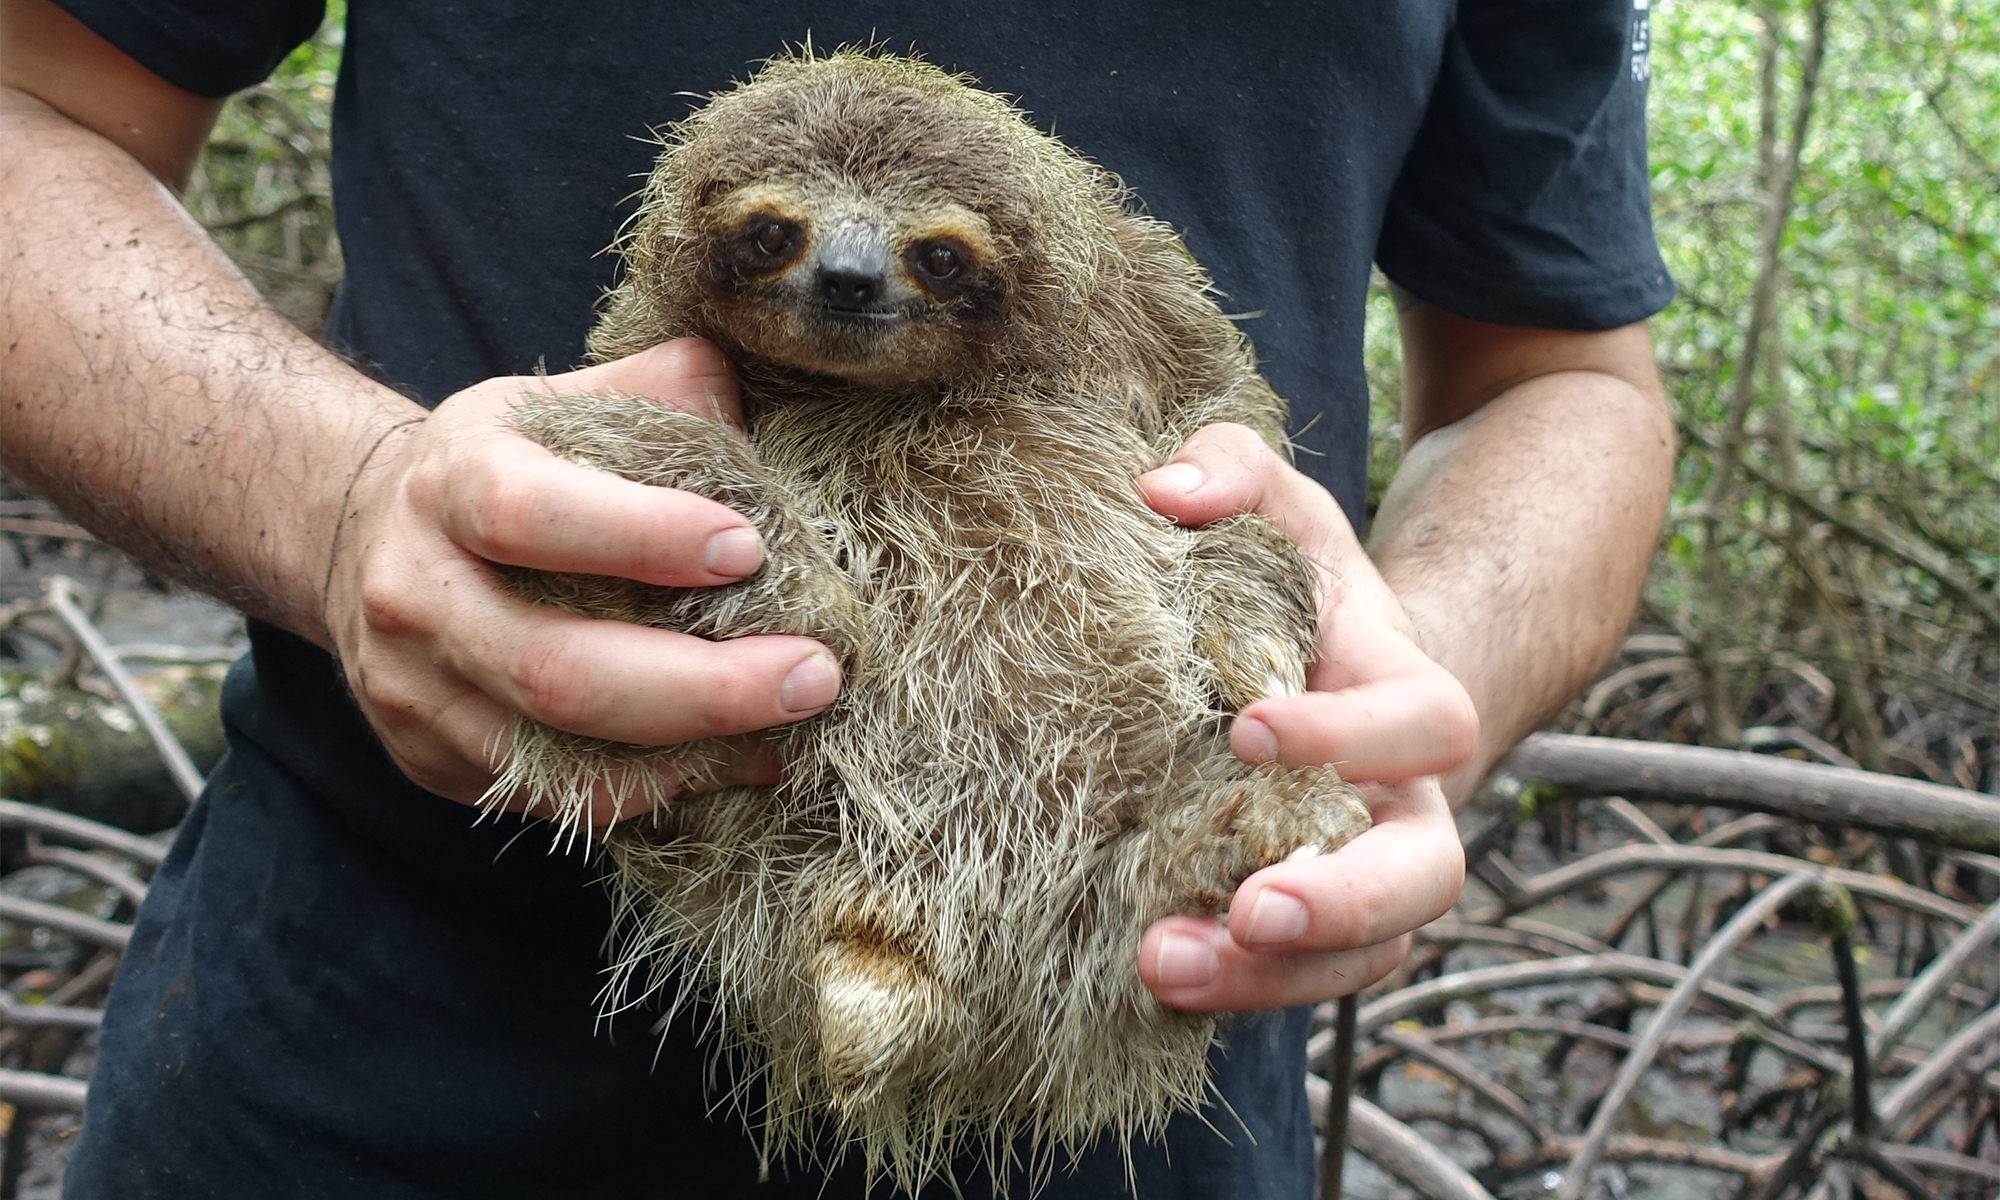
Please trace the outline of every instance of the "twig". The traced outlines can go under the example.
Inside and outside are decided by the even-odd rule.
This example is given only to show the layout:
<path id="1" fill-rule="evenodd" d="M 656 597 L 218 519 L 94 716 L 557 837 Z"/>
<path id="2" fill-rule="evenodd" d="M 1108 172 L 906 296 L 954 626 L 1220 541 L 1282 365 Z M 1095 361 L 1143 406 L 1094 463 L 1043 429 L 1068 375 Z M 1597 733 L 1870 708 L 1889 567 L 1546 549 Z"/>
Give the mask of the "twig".
<path id="1" fill-rule="evenodd" d="M 1925 1147 L 1886 1144 L 1877 1147 L 1883 1157 L 1907 1165 L 2000 1181 L 2000 1163 Z"/>
<path id="2" fill-rule="evenodd" d="M 1831 985 L 1811 985 L 1795 988 L 1779 995 L 1775 1001 L 1778 1010 L 1788 1018 L 1799 1008 L 1821 1006 L 1839 1006 L 1843 1000 L 1839 984 Z M 1904 979 L 1872 980 L 1862 985 L 1862 997 L 1867 1000 L 1898 996 L 1908 989 L 1911 981 Z"/>
<path id="3" fill-rule="evenodd" d="M 1536 961 L 1471 970 L 1438 977 L 1362 1005 L 1357 1015 L 1357 1029 L 1363 1034 L 1453 1000 L 1508 989 L 1599 978 L 1629 978 L 1670 986 L 1679 984 L 1688 974 L 1690 968 L 1620 952 Z M 1706 979 L 1700 983 L 1702 994 L 1727 1006 L 1775 1024 L 1776 1014 L 1769 1002 L 1747 991 Z M 1323 1032 L 1312 1040 L 1322 1054 L 1331 1047 Z"/>
<path id="4" fill-rule="evenodd" d="M 42 1028 L 95 1029 L 101 1025 L 103 1014 L 102 1009 L 48 1004 L 22 1004 L 9 993 L 0 989 L 0 1024 L 21 1028 Z"/>
<path id="5" fill-rule="evenodd" d="M 30 832 L 27 836 L 26 852 L 22 857 L 30 864 L 57 866 L 75 872 L 114 889 L 131 900 L 135 907 L 143 904 L 148 893 L 147 885 L 129 873 L 110 863 L 83 852 L 42 844 L 37 834 Z"/>
<path id="6" fill-rule="evenodd" d="M 48 605 L 69 628 L 99 667 L 112 682 L 152 741 L 176 782 L 191 803 L 198 799 L 203 785 L 203 776 L 152 704 L 144 695 L 95 627 L 74 602 L 74 582 L 63 576 L 55 576 L 45 581 Z"/>
<path id="7" fill-rule="evenodd" d="M 1339 999 L 1335 1006 L 1333 1059 L 1328 1081 L 1329 1093 L 1319 1172 L 1319 1200 L 1341 1200 L 1345 1157 L 1349 1136 L 1350 1107 L 1353 1097 L 1356 999 L 1352 994 Z"/>
<path id="8" fill-rule="evenodd" d="M 1863 769 L 1857 761 L 1808 731 L 1797 726 L 1767 726 L 1744 728 L 1739 739 L 1739 746 L 1746 750 L 1769 746 L 1793 746 L 1807 751 L 1827 765 L 1856 770 Z"/>
<path id="9" fill-rule="evenodd" d="M 1753 813 L 1719 826 L 1688 844 L 1696 848 L 1719 848 L 1764 832 L 1792 827 L 1793 822 L 1761 813 Z M 1671 872 L 1661 876 L 1633 899 L 1605 931 L 1603 939 L 1609 948 L 1622 942 L 1633 921 L 1652 907 L 1654 901 L 1681 877 L 1681 872 Z M 1512 925 L 1521 918 L 1510 918 L 1508 924 Z"/>
<path id="10" fill-rule="evenodd" d="M 67 908 L 14 896 L 0 894 L 0 919 L 32 926 L 42 926 L 100 946 L 123 950 L 131 938 L 131 926 L 105 921 Z"/>
<path id="11" fill-rule="evenodd" d="M 1753 1183 L 1761 1182 L 1774 1171 L 1780 1160 L 1780 1155 L 1751 1155 L 1717 1146 L 1625 1135 L 1608 1138 L 1603 1150 L 1601 1160 L 1618 1162 L 1647 1161 L 1673 1165 L 1692 1166 L 1736 1174 Z M 1550 1138 L 1544 1147 L 1542 1161 L 1551 1163 L 1569 1161 L 1583 1140 L 1579 1136 Z"/>
<path id="12" fill-rule="evenodd" d="M 1531 1137 L 1540 1138 L 1541 1128 L 1525 1101 L 1512 1091 L 1494 1080 L 1469 1059 L 1422 1036 L 1404 1033 L 1391 1027 L 1377 1030 L 1376 1039 L 1455 1077 L 1477 1094 L 1504 1112 L 1525 1129 Z"/>
<path id="13" fill-rule="evenodd" d="M 64 1006 L 93 994 L 110 983 L 116 971 L 120 957 L 115 950 L 103 950 L 73 978 L 48 995 L 44 1004 L 51 1006 Z M 28 1031 L 20 1028 L 0 1029 L 0 1054 L 10 1053 L 19 1046 Z"/>
<path id="14" fill-rule="evenodd" d="M 1615 951 L 1615 947 L 1600 940 L 1578 932 L 1523 916 L 1509 916 L 1503 923 L 1504 927 L 1561 944 L 1584 953 L 1606 953 Z"/>
<path id="15" fill-rule="evenodd" d="M 1817 880 L 1816 870 L 1800 870 L 1771 885 L 1745 906 L 1708 942 L 1664 1004 L 1657 1008 L 1605 1093 L 1577 1151 L 1565 1169 L 1560 1194 L 1563 1200 L 1576 1200 L 1583 1195 L 1606 1140 L 1643 1072 L 1650 1066 L 1675 1025 L 1694 1003 L 1707 978 L 1730 952 L 1788 900 Z"/>
<path id="16" fill-rule="evenodd" d="M 1924 1064 L 1908 1074 L 1884 1100 L 1879 1109 L 1880 1129 L 1894 1132 L 1914 1108 L 1935 1086 L 1961 1066 L 1973 1051 L 1991 1039 L 2000 1036 L 2000 1005 L 1988 1010 L 1956 1032 L 1925 1059 Z"/>
<path id="17" fill-rule="evenodd" d="M 1879 1175 L 1905 1193 L 1912 1200 L 1929 1200 L 1931 1191 L 1928 1185 L 1902 1165 L 1885 1157 L 1872 1139 L 1860 1138 L 1857 1134 L 1857 1142 L 1842 1149 L 1850 1157 L 1870 1167 Z"/>
<path id="18" fill-rule="evenodd" d="M 1614 796 L 1604 801 L 1604 808 L 1626 824 L 1643 839 L 1656 845 L 1676 845 L 1674 839 L 1653 820 L 1628 800 L 1620 796 Z"/>
<path id="19" fill-rule="evenodd" d="M 1416 940 L 1423 943 L 1452 944 L 1472 942 L 1506 946 L 1561 958 L 1574 952 L 1574 948 L 1525 931 L 1464 924 L 1441 920 L 1416 930 Z"/>
<path id="20" fill-rule="evenodd" d="M 1805 1128 L 1794 1141 L 1789 1151 L 1755 1195 L 1752 1200 L 1779 1200 L 1810 1164 L 1818 1148 L 1819 1139 L 1846 1113 L 1845 1097 L 1830 1089 L 1822 1092 L 1820 1105 Z"/>
<path id="21" fill-rule="evenodd" d="M 164 860 L 169 848 L 153 841 L 93 820 L 18 801 L 0 799 L 0 827 L 21 827 L 57 836 L 92 847 L 106 849 L 150 867 L 156 867 Z"/>
<path id="22" fill-rule="evenodd" d="M 1875 1116 L 1871 1101 L 1870 1066 L 1864 1000 L 1855 963 L 1851 938 L 1857 911 L 1850 895 L 1836 884 L 1826 883 L 1814 889 L 1812 908 L 1815 923 L 1829 938 L 1840 991 L 1846 1043 L 1850 1062 L 1849 1093 L 1854 1137 L 1866 1141 L 1874 1138 Z"/>
<path id="23" fill-rule="evenodd" d="M 1641 867 L 1726 870 L 1774 876 L 1799 870 L 1800 859 L 1757 851 L 1658 846 L 1634 844 L 1593 855 L 1535 877 L 1521 908 L 1532 908 L 1606 876 Z M 1897 881 L 1850 870 L 1828 868 L 1825 877 L 1853 891 L 1919 913 L 1966 925 L 1976 919 L 1976 910 Z M 1474 914 L 1471 919 L 1478 921 L 1485 914 Z"/>
<path id="24" fill-rule="evenodd" d="M 1994 904 L 1945 949 L 1903 993 L 1884 1019 L 1875 1037 L 1873 1056 L 1875 1065 L 1880 1068 L 1904 1036 L 1912 1029 L 1936 994 L 1961 977 L 1964 967 L 2000 933 L 2000 904 Z"/>
<path id="25" fill-rule="evenodd" d="M 28 537 L 42 537 L 86 541 L 96 541 L 95 537 L 83 527 L 60 521 L 5 517 L 0 517 L 0 533 L 15 534 Z"/>
<path id="26" fill-rule="evenodd" d="M 1500 1017 L 1484 1019 L 1460 1025 L 1449 1025 L 1427 1029 L 1413 1035 L 1435 1042 L 1453 1041 L 1494 1034 L 1539 1033 L 1595 1042 L 1621 1050 L 1629 1050 L 1632 1044 L 1631 1035 L 1609 1027 L 1573 1019 L 1556 1017 Z"/>
<path id="27" fill-rule="evenodd" d="M 245 652 L 244 647 L 223 645 L 189 646 L 153 643 L 127 643 L 110 648 L 121 661 L 138 660 L 179 665 L 209 665 L 233 662 Z"/>

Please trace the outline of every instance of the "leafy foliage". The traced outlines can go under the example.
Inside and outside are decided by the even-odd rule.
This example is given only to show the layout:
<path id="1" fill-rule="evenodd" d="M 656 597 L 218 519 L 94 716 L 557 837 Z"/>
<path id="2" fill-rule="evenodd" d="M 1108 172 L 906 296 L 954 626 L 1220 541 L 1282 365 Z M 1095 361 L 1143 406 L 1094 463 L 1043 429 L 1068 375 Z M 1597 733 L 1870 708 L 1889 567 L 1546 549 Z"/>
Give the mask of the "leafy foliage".
<path id="1" fill-rule="evenodd" d="M 329 163 L 332 98 L 343 39 L 345 4 L 335 0 L 318 34 L 291 54 L 267 82 L 234 96 L 224 109 L 184 200 L 189 208 L 278 310 L 310 333 L 319 333 L 343 271 L 334 223 Z"/>

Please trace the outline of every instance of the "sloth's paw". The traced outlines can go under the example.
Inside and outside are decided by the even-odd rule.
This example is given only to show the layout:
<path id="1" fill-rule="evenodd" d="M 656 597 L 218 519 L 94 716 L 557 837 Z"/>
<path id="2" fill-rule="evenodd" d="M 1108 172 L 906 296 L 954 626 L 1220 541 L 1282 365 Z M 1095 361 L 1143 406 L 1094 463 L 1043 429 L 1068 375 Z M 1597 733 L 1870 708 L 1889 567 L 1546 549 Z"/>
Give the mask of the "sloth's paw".
<path id="1" fill-rule="evenodd" d="M 1332 853 L 1370 827 L 1372 818 L 1356 790 L 1331 767 L 1288 769 L 1266 764 L 1245 779 L 1221 785 L 1211 795 L 1208 830 L 1216 842 L 1231 887 L 1259 869 L 1287 859 Z"/>

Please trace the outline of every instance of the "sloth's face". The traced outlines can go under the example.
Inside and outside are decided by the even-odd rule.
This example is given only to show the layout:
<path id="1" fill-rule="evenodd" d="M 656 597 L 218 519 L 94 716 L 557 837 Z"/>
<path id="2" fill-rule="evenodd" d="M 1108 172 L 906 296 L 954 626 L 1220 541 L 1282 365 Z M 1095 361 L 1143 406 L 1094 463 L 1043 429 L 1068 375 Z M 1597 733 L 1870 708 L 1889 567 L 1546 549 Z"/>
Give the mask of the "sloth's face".
<path id="1" fill-rule="evenodd" d="M 983 216 L 946 195 L 900 189 L 893 194 L 826 177 L 755 182 L 703 196 L 694 215 L 701 242 L 699 282 L 720 325 L 714 332 L 750 354 L 788 366 L 872 385 L 952 381 L 985 368 L 1008 307 L 1011 267 Z"/>

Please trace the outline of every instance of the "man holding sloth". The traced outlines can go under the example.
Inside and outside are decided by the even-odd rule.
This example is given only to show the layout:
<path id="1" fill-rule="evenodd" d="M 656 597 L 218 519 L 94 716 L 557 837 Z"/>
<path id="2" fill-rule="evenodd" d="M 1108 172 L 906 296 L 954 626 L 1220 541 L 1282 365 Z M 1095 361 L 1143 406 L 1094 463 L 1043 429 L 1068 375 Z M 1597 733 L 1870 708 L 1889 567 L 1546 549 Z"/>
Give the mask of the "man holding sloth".
<path id="1" fill-rule="evenodd" d="M 1238 427 L 1212 426 L 1137 485 L 1157 511 L 1191 526 L 1250 509 L 1275 521 L 1329 572 L 1311 692 L 1245 708 L 1231 742 L 1245 760 L 1335 764 L 1364 787 L 1376 826 L 1336 854 L 1259 871 L 1233 897 L 1228 923 L 1164 919 L 1134 949 L 1135 969 L 1162 1003 L 1199 1010 L 1281 1010 L 1238 1026 L 1216 1070 L 1236 1118 L 1177 1120 L 1164 1145 L 1133 1148 L 1141 1196 L 1304 1195 L 1313 1170 L 1298 1063 L 1305 1005 L 1366 987 L 1407 954 L 1410 931 L 1450 907 L 1464 873 L 1449 806 L 1601 666 L 1623 635 L 1665 506 L 1673 446 L 1643 319 L 1672 295 L 1650 237 L 1637 10 L 1617 2 L 1418 5 L 1395 13 L 1278 11 L 1219 28 L 1194 5 L 1061 15 L 901 5 L 661 14 L 354 6 L 336 109 L 336 186 L 349 273 L 323 350 L 272 313 L 176 203 L 225 95 L 258 79 L 318 24 L 318 6 L 0 0 L 0 444 L 6 467 L 108 540 L 250 615 L 254 650 L 224 696 L 232 748 L 160 873 L 113 994 L 69 1195 L 860 1194 L 859 1173 L 798 1170 L 760 1186 L 739 1117 L 706 1111 L 702 1053 L 685 1019 L 658 1044 L 643 1013 L 593 1022 L 605 904 L 586 867 L 471 819 L 513 712 L 589 735 L 652 745 L 758 730 L 811 716 L 838 695 L 839 667 L 823 646 L 783 635 L 715 642 L 529 607 L 499 585 L 492 563 L 710 587 L 755 571 L 762 548 L 745 518 L 702 497 L 621 481 L 559 461 L 505 427 L 507 405 L 525 390 L 620 391 L 733 418 L 736 385 L 714 346 L 686 339 L 611 364 L 534 377 L 574 360 L 610 265 L 599 257 L 651 152 L 630 140 L 804 30 L 917 48 L 1003 92 L 1131 183 L 1215 275 L 1293 409 L 1310 479 Z M 1356 537 L 1367 421 L 1359 336 L 1371 258 L 1400 286 L 1406 455 L 1363 547 Z M 1118 1149 L 1099 1146 L 1044 1194 L 1098 1195 L 1124 1186 Z"/>

